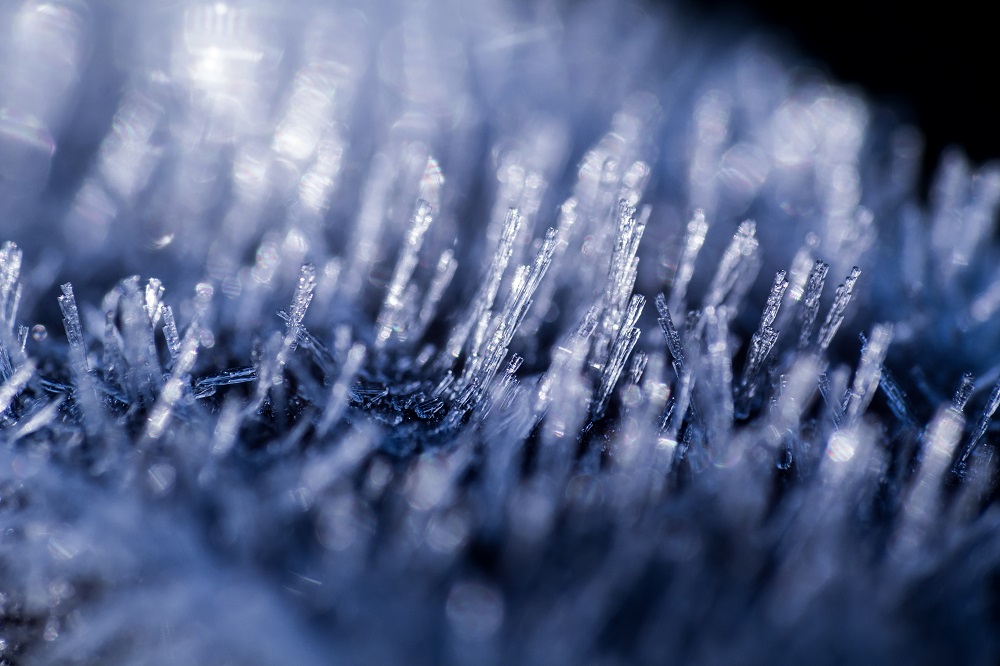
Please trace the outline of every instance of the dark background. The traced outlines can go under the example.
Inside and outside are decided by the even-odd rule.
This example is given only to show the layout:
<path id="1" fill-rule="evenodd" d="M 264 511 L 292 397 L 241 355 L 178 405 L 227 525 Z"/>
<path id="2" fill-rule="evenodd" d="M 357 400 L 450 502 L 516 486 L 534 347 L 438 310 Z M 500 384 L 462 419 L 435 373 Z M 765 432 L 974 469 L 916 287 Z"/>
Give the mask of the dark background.
<path id="1" fill-rule="evenodd" d="M 1000 157 L 1000 104 L 997 100 L 1000 95 L 1000 24 L 989 14 L 990 3 L 931 1 L 927 3 L 912 2 L 905 5 L 854 0 L 789 3 L 772 0 L 749 2 L 735 0 L 687 0 L 681 3 L 684 10 L 706 19 L 755 24 L 787 42 L 841 83 L 860 85 L 874 101 L 894 108 L 902 119 L 919 126 L 925 137 L 924 186 L 944 147 L 959 146 L 976 163 Z"/>

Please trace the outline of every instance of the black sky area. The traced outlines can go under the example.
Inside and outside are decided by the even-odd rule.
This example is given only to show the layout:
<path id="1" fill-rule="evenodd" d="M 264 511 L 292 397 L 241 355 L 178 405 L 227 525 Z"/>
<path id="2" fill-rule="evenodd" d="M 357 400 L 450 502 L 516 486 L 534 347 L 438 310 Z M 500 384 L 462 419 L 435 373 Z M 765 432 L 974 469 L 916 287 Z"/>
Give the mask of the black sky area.
<path id="1" fill-rule="evenodd" d="M 789 3 L 770 0 L 743 2 L 736 0 L 689 0 L 681 5 L 688 11 L 707 20 L 721 20 L 755 25 L 786 41 L 842 83 L 859 85 L 874 101 L 897 110 L 901 118 L 918 126 L 925 136 L 924 184 L 937 164 L 943 148 L 959 145 L 974 163 L 1000 158 L 1000 72 L 1000 25 L 991 15 L 990 4 L 964 1 L 896 4 L 854 0 Z"/>

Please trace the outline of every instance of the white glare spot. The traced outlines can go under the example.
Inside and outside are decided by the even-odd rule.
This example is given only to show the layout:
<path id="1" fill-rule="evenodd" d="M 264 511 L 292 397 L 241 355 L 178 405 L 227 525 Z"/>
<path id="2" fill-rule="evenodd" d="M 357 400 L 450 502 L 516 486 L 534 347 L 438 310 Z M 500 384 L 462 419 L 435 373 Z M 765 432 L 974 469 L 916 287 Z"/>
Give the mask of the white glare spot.
<path id="1" fill-rule="evenodd" d="M 827 455 L 833 462 L 842 463 L 846 462 L 852 459 L 856 450 L 857 442 L 850 436 L 842 432 L 837 432 L 831 437 L 827 451 Z"/>

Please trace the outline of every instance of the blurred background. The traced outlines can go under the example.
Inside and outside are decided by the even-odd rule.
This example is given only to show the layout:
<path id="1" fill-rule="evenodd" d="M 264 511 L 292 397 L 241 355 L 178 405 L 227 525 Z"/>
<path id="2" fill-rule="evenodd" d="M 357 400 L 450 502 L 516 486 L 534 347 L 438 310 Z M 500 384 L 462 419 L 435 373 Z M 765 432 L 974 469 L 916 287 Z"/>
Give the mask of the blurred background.
<path id="1" fill-rule="evenodd" d="M 791 2 L 784 0 L 687 0 L 681 4 L 686 12 L 707 20 L 723 20 L 732 30 L 745 32 L 747 23 L 761 25 L 796 48 L 819 68 L 844 84 L 860 86 L 874 100 L 891 108 L 904 121 L 919 126 L 925 137 L 923 192 L 944 148 L 959 144 L 973 161 L 982 162 L 1000 156 L 1000 98 L 996 91 L 997 70 L 996 23 L 989 18 L 986 4 L 963 0 L 945 3 L 906 3 L 839 0 L 833 3 Z M 677 5 L 660 0 L 657 5 Z"/>

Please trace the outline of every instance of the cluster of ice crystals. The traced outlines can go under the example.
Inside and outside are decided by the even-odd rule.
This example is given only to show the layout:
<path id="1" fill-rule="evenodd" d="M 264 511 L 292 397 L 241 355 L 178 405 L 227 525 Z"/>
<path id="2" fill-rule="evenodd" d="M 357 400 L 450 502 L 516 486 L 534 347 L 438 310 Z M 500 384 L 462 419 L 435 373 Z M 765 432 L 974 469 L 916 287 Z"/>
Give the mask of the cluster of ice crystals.
<path id="1" fill-rule="evenodd" d="M 0 7 L 0 230 L 11 240 L 0 247 L 0 665 L 54 663 L 458 663 L 997 662 L 993 578 L 1000 569 L 993 417 L 1000 403 L 996 339 L 1000 332 L 1000 250 L 993 238 L 1000 199 L 1000 172 L 947 155 L 926 208 L 915 190 L 916 142 L 911 128 L 875 127 L 866 101 L 829 83 L 797 80 L 779 57 L 758 43 L 726 44 L 683 18 L 617 2 L 523 3 L 495 0 L 118 3 L 95 0 L 27 0 Z"/>

